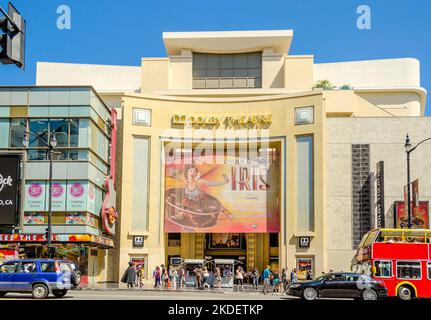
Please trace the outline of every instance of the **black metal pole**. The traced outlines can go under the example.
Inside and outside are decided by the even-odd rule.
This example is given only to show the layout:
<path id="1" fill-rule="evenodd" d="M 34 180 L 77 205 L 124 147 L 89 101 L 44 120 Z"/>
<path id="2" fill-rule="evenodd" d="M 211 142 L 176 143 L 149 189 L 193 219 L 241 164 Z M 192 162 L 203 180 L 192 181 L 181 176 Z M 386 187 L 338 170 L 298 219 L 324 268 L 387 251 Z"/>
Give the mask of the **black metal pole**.
<path id="1" fill-rule="evenodd" d="M 51 257 L 51 252 L 52 232 L 52 182 L 53 156 L 53 148 L 50 144 L 49 149 L 49 193 L 48 214 L 48 236 L 47 243 L 48 247 L 49 257 Z"/>
<path id="2" fill-rule="evenodd" d="M 407 202 L 408 209 L 407 207 L 408 213 L 408 228 L 411 229 L 412 227 L 412 221 L 411 202 L 411 195 L 410 176 L 410 153 L 411 152 L 407 151 L 407 199 L 408 197 Z"/>

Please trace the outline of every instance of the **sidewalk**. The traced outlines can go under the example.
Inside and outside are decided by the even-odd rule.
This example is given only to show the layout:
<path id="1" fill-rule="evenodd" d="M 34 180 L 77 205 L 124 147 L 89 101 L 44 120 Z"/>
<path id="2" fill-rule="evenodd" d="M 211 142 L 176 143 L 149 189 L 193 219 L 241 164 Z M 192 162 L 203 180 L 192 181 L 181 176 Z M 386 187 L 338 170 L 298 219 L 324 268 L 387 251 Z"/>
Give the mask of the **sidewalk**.
<path id="1" fill-rule="evenodd" d="M 241 293 L 243 291 L 237 291 L 237 287 L 235 286 L 232 288 L 211 288 L 203 290 L 200 290 L 195 287 L 187 287 L 182 290 L 178 288 L 155 288 L 150 285 L 145 285 L 141 288 L 127 288 L 126 284 L 110 283 L 104 283 L 102 284 L 88 285 L 90 286 L 79 288 L 82 290 L 115 291 L 117 290 L 132 291 L 145 291 L 168 292 L 195 292 L 218 293 L 223 293 L 230 294 L 239 292 Z M 258 290 L 253 289 L 252 285 L 244 285 L 245 292 L 248 293 L 262 294 L 263 286 L 259 285 Z M 276 293 L 271 291 L 272 290 L 268 290 L 268 294 L 284 295 L 286 293 Z"/>

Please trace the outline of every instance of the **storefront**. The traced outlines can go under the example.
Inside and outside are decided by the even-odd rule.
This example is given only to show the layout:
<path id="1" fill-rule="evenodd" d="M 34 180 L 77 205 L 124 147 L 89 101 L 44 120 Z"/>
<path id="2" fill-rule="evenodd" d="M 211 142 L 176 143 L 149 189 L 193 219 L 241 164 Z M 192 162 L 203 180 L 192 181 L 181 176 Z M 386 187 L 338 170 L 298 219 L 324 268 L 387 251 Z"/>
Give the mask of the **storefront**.
<path id="1" fill-rule="evenodd" d="M 0 246 L 7 248 L 13 247 L 19 257 L 35 258 L 44 257 L 66 258 L 75 261 L 79 267 L 82 275 L 82 285 L 110 281 L 107 270 L 109 253 L 114 247 L 115 224 L 118 216 L 116 212 L 115 174 L 116 136 L 116 113 L 106 107 L 92 88 L 88 87 L 6 87 L 0 88 L 0 128 L 2 135 L 0 143 L 0 158 L 18 157 L 18 161 L 13 162 L 8 160 L 9 165 L 14 164 L 17 175 L 2 170 L 0 174 L 12 181 L 1 193 L 2 197 L 13 191 L 13 209 L 2 212 L 0 224 Z M 56 141 L 53 151 L 52 172 L 50 172 L 47 142 L 51 141 L 54 135 Z M 49 253 L 47 247 L 48 224 L 51 215 L 52 239 L 53 248 Z M 50 193 L 50 177 L 52 173 L 52 177 Z"/>

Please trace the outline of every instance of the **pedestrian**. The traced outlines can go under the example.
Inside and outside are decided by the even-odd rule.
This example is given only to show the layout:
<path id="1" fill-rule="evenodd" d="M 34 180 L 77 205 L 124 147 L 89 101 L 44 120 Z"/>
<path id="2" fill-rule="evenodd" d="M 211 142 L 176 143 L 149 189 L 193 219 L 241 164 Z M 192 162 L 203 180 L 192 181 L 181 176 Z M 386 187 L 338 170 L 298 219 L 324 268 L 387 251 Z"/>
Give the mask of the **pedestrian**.
<path id="1" fill-rule="evenodd" d="M 137 287 L 138 285 L 140 289 L 141 288 L 144 286 L 143 281 L 143 266 L 141 263 L 139 266 L 138 264 L 137 271 Z"/>
<path id="2" fill-rule="evenodd" d="M 171 279 L 172 286 L 175 290 L 177 286 L 178 273 L 177 269 L 173 269 L 172 274 L 172 281 Z"/>
<path id="3" fill-rule="evenodd" d="M 160 268 L 161 278 L 161 284 L 163 288 L 165 285 L 164 277 L 166 272 L 166 270 L 164 264 L 161 264 Z"/>
<path id="4" fill-rule="evenodd" d="M 263 272 L 263 293 L 266 294 L 267 294 L 267 289 L 270 285 L 270 273 L 271 275 L 270 269 L 270 267 L 271 266 L 267 265 Z"/>
<path id="5" fill-rule="evenodd" d="M 159 266 L 156 266 L 155 270 L 153 272 L 153 277 L 155 281 L 154 288 L 160 288 L 161 286 L 161 271 Z"/>
<path id="6" fill-rule="evenodd" d="M 203 287 L 208 289 L 210 288 L 209 279 L 210 275 L 207 268 L 205 266 L 202 271 L 202 279 Z"/>
<path id="7" fill-rule="evenodd" d="M 259 278 L 259 271 L 256 266 L 252 269 L 251 276 L 253 288 L 255 290 L 259 289 L 258 288 Z"/>
<path id="8" fill-rule="evenodd" d="M 181 266 L 179 275 L 180 279 L 179 284 L 180 286 L 180 288 L 182 291 L 185 287 L 186 283 L 186 273 L 184 267 L 182 267 Z"/>
<path id="9" fill-rule="evenodd" d="M 296 268 L 292 269 L 292 271 L 290 277 L 291 284 L 297 283 L 298 282 L 298 278 L 297 269 Z"/>
<path id="10" fill-rule="evenodd" d="M 286 292 L 288 284 L 288 269 L 287 267 L 282 269 L 282 280 L 281 278 L 283 288 L 283 292 Z"/>
<path id="11" fill-rule="evenodd" d="M 217 288 L 221 288 L 221 272 L 219 267 L 216 267 L 214 273 L 214 287 Z"/>
<path id="12" fill-rule="evenodd" d="M 125 271 L 121 280 L 121 282 L 125 283 L 127 284 L 127 288 L 133 288 L 136 278 L 136 270 L 134 265 L 132 261 L 130 261 L 129 264 L 128 268 Z"/>
<path id="13" fill-rule="evenodd" d="M 311 270 L 308 270 L 306 276 L 306 280 L 313 280 L 313 274 Z"/>
<path id="14" fill-rule="evenodd" d="M 237 288 L 238 292 L 240 290 L 244 292 L 245 292 L 244 285 L 244 272 L 242 267 L 240 266 L 238 266 L 236 273 L 237 284 Z"/>
<path id="15" fill-rule="evenodd" d="M 280 291 L 280 281 L 279 274 L 278 270 L 274 270 L 273 275 L 274 279 L 273 277 L 273 284 L 274 288 L 273 291 L 277 293 Z"/>
<path id="16" fill-rule="evenodd" d="M 163 287 L 168 288 L 170 287 L 170 280 L 169 273 L 168 269 L 165 268 L 161 270 L 164 270 L 164 272 L 162 271 Z"/>
<path id="17" fill-rule="evenodd" d="M 199 267 L 195 269 L 195 285 L 198 289 L 202 287 L 202 269 Z"/>

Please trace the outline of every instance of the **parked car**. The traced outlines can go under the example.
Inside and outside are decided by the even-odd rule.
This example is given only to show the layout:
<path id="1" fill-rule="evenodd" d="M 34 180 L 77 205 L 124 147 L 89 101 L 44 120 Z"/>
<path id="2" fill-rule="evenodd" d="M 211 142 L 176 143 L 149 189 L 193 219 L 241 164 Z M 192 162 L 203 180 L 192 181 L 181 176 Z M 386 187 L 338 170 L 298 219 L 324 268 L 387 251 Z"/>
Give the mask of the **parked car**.
<path id="1" fill-rule="evenodd" d="M 56 297 L 61 297 L 65 296 L 68 290 L 76 288 L 74 269 L 70 262 L 64 260 L 44 259 L 25 259 L 21 260 L 11 260 L 6 262 L 0 266 L 0 296 L 5 296 L 8 292 L 27 293 L 31 293 L 33 298 L 42 299 L 47 297 L 51 293 Z"/>
<path id="2" fill-rule="evenodd" d="M 286 293 L 289 295 L 300 297 L 305 300 L 314 300 L 318 298 L 351 298 L 367 300 L 375 300 L 387 297 L 387 290 L 382 281 L 377 281 L 366 275 L 354 273 L 328 273 L 330 274 L 325 274 L 313 280 L 299 283 L 292 284 L 288 289 Z"/>

